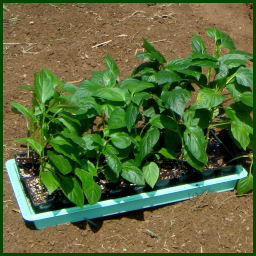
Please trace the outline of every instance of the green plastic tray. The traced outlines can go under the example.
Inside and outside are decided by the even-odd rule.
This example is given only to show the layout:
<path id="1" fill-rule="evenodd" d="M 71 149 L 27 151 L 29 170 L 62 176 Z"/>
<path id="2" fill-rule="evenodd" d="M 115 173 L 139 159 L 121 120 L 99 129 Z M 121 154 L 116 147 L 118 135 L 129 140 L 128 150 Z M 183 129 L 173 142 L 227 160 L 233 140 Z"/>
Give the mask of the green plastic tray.
<path id="1" fill-rule="evenodd" d="M 86 204 L 82 208 L 78 207 L 73 207 L 59 210 L 49 211 L 41 213 L 35 213 L 28 198 L 27 197 L 20 180 L 17 167 L 14 159 L 6 161 L 6 166 L 11 184 L 18 204 L 22 215 L 25 221 L 32 222 L 37 229 L 40 229 L 65 223 L 82 221 L 126 212 L 151 207 L 167 204 L 192 198 L 205 192 L 205 191 L 212 192 L 220 192 L 233 190 L 238 180 L 247 176 L 247 172 L 241 165 L 234 166 L 235 170 L 234 174 L 229 175 L 188 184 L 171 187 L 129 196 L 109 200 L 101 201 L 93 205 Z"/>

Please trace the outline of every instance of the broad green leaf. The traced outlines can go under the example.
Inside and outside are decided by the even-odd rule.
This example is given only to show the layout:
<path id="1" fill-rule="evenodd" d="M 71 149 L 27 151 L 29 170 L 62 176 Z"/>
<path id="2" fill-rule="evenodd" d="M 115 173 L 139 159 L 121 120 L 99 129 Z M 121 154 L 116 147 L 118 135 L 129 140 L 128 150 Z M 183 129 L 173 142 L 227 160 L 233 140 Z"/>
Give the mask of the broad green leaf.
<path id="1" fill-rule="evenodd" d="M 26 143 L 35 151 L 40 155 L 42 154 L 43 150 L 43 146 L 36 141 L 35 139 L 31 138 L 21 138 L 17 140 L 14 141 L 17 143 Z"/>
<path id="2" fill-rule="evenodd" d="M 225 112 L 231 120 L 231 131 L 234 137 L 240 144 L 245 151 L 250 142 L 250 133 L 252 136 L 253 132 L 253 123 L 252 119 L 250 115 L 252 109 L 243 104 L 239 102 L 235 103 L 228 107 L 225 108 Z"/>
<path id="3" fill-rule="evenodd" d="M 95 97 L 98 97 L 103 99 L 112 101 L 117 102 L 125 102 L 126 100 L 125 94 L 124 90 L 123 90 L 119 88 L 99 88 L 94 94 Z"/>
<path id="4" fill-rule="evenodd" d="M 142 139 L 140 143 L 140 150 L 138 158 L 138 162 L 141 163 L 146 156 L 152 152 L 153 148 L 159 140 L 160 134 L 159 130 L 157 128 L 153 128 L 149 130 L 148 130 Z"/>
<path id="5" fill-rule="evenodd" d="M 177 132 L 170 130 L 166 130 L 164 134 L 164 146 L 167 150 L 168 153 L 176 157 L 176 152 L 180 150 L 181 143 L 181 139 Z"/>
<path id="6" fill-rule="evenodd" d="M 60 172 L 64 175 L 66 175 L 72 172 L 72 166 L 68 159 L 63 156 L 64 155 L 59 155 L 55 153 L 52 151 L 48 150 L 47 153 L 47 155 L 49 159 L 59 172 Z"/>
<path id="7" fill-rule="evenodd" d="M 252 108 L 245 105 L 240 102 L 237 102 L 225 108 L 225 111 L 232 121 L 244 123 L 240 125 L 242 125 L 246 126 L 246 128 L 250 134 L 253 134 L 253 121 L 251 116 Z"/>
<path id="8" fill-rule="evenodd" d="M 75 171 L 75 175 L 81 180 L 84 193 L 90 205 L 97 203 L 100 200 L 101 196 L 101 190 L 99 185 L 94 181 L 93 176 L 93 175 L 86 171 L 82 169 L 76 168 Z"/>
<path id="9" fill-rule="evenodd" d="M 99 82 L 95 79 L 89 79 L 82 82 L 81 81 L 80 88 L 76 91 L 75 96 L 75 97 L 80 98 L 88 97 L 90 96 L 94 96 L 94 95 L 97 91 L 98 90 L 102 88 Z"/>
<path id="10" fill-rule="evenodd" d="M 206 54 L 207 52 L 206 53 L 206 48 L 204 42 L 201 37 L 195 34 L 194 33 L 192 40 L 192 52 L 198 52 L 202 54 Z"/>
<path id="11" fill-rule="evenodd" d="M 228 67 L 224 64 L 220 63 L 220 64 L 217 70 L 217 77 L 218 79 L 222 79 L 226 77 L 227 76 L 229 71 Z"/>
<path id="12" fill-rule="evenodd" d="M 241 66 L 242 65 L 246 65 L 246 57 L 242 55 L 238 54 L 226 54 L 218 58 L 218 62 L 219 61 L 221 65 L 224 65 L 230 69 Z"/>
<path id="13" fill-rule="evenodd" d="M 23 105 L 15 102 L 10 102 L 10 104 L 12 107 L 12 111 L 15 113 L 21 114 L 28 118 L 32 118 L 33 116 L 32 110 L 31 110 Z"/>
<path id="14" fill-rule="evenodd" d="M 120 74 L 120 71 L 115 62 L 110 56 L 105 56 L 104 59 L 107 69 L 111 71 L 112 73 L 116 75 Z"/>
<path id="15" fill-rule="evenodd" d="M 62 176 L 61 174 L 60 179 L 60 186 L 63 192 L 68 199 L 75 204 L 80 207 L 82 207 L 84 204 L 84 195 L 83 190 L 76 177 L 69 176 L 71 177 Z"/>
<path id="16" fill-rule="evenodd" d="M 198 81 L 199 81 L 202 74 L 201 72 L 191 70 L 187 69 L 185 70 L 178 70 L 177 72 L 187 76 L 189 77 L 193 77 L 194 78 Z"/>
<path id="17" fill-rule="evenodd" d="M 93 71 L 92 73 L 93 79 L 95 79 L 96 80 L 98 84 L 103 84 L 103 78 L 105 71 L 103 70 L 99 70 L 101 71 Z"/>
<path id="18" fill-rule="evenodd" d="M 103 83 L 105 87 L 110 88 L 114 87 L 116 84 L 116 78 L 113 72 L 109 70 L 105 71 L 105 72 L 103 76 Z"/>
<path id="19" fill-rule="evenodd" d="M 186 147 L 187 146 L 185 146 L 182 151 L 186 161 L 194 168 L 200 171 L 201 173 L 203 170 L 203 168 L 204 164 L 198 161 Z"/>
<path id="20" fill-rule="evenodd" d="M 157 66 L 155 62 L 143 62 L 143 63 L 139 65 L 139 66 L 134 69 L 131 75 L 133 76 L 141 72 L 143 72 L 144 69 L 148 68 L 152 68 L 154 70 L 158 70 L 158 64 Z"/>
<path id="21" fill-rule="evenodd" d="M 114 171 L 118 178 L 120 171 L 121 173 L 122 165 L 118 157 L 109 150 L 106 150 L 102 153 L 105 155 L 108 166 Z"/>
<path id="22" fill-rule="evenodd" d="M 144 177 L 142 171 L 137 167 L 128 161 L 124 163 L 123 162 L 121 176 L 126 180 L 134 184 L 141 185 L 145 185 Z"/>
<path id="23" fill-rule="evenodd" d="M 241 95 L 245 92 L 251 92 L 251 89 L 249 87 L 245 87 L 236 83 L 231 83 L 226 86 L 230 94 L 235 101 L 240 101 L 241 99 Z"/>
<path id="24" fill-rule="evenodd" d="M 34 83 L 35 93 L 37 98 L 40 102 L 44 104 L 50 99 L 54 96 L 55 92 L 55 88 L 58 84 L 62 83 L 57 79 L 57 77 L 47 70 L 46 69 L 42 69 L 38 75 L 35 75 L 35 79 Z"/>
<path id="25" fill-rule="evenodd" d="M 125 89 L 123 90 L 128 89 L 133 96 L 136 93 L 146 90 L 146 89 L 154 87 L 155 86 L 151 83 L 136 79 L 132 78 L 128 78 L 121 83 L 120 88 Z"/>
<path id="26" fill-rule="evenodd" d="M 70 100 L 65 97 L 61 96 L 57 98 L 53 98 L 49 103 L 48 111 L 50 111 L 54 113 L 58 112 L 59 113 L 61 109 L 65 109 L 64 110 L 72 113 L 74 110 L 78 110 L 79 109 L 79 105 L 72 101 L 72 97 L 71 96 Z"/>
<path id="27" fill-rule="evenodd" d="M 178 74 L 173 71 L 169 70 L 162 70 L 157 73 L 157 82 L 159 85 L 163 85 L 163 84 L 167 83 L 171 84 L 178 81 L 181 81 L 182 79 Z"/>
<path id="28" fill-rule="evenodd" d="M 42 182 L 46 187 L 50 195 L 51 194 L 52 194 L 55 190 L 59 188 L 60 184 L 59 185 L 59 180 L 55 174 L 51 171 L 43 171 L 42 173 L 41 171 L 40 177 L 42 181 Z"/>
<path id="29" fill-rule="evenodd" d="M 49 143 L 57 152 L 62 154 L 67 157 L 79 164 L 80 164 L 80 161 L 78 155 L 78 150 L 77 146 L 72 144 L 68 139 L 60 136 L 56 136 L 49 141 Z"/>
<path id="30" fill-rule="evenodd" d="M 71 83 L 65 83 L 63 86 L 61 91 L 64 92 L 66 92 L 74 94 L 78 89 L 79 88 Z"/>
<path id="31" fill-rule="evenodd" d="M 138 107 L 131 103 L 130 103 L 125 113 L 125 119 L 128 130 L 130 132 L 132 127 L 135 125 L 139 111 Z"/>
<path id="32" fill-rule="evenodd" d="M 240 144 L 243 149 L 246 150 L 247 147 L 250 143 L 250 135 L 247 128 L 243 123 L 234 121 L 231 124 L 231 131 L 234 137 Z"/>
<path id="33" fill-rule="evenodd" d="M 172 70 L 176 70 L 181 71 L 179 70 L 184 70 L 190 67 L 192 59 L 190 58 L 175 58 L 177 59 L 173 59 L 169 61 L 165 67 L 165 69 Z"/>
<path id="34" fill-rule="evenodd" d="M 211 89 L 207 88 L 204 88 L 199 91 L 196 102 L 196 108 L 213 108 L 219 105 L 223 102 L 224 98 L 224 96 L 217 94 Z"/>
<path id="35" fill-rule="evenodd" d="M 117 132 L 110 135 L 111 140 L 114 145 L 115 146 L 120 149 L 124 149 L 130 146 L 131 144 L 131 140 L 129 136 L 130 135 L 124 132 Z"/>
<path id="36" fill-rule="evenodd" d="M 160 52 L 156 50 L 152 44 L 147 40 L 143 38 L 143 46 L 146 51 L 146 52 L 150 53 L 153 59 L 154 60 L 155 60 L 161 64 L 161 65 L 166 62 L 166 61 L 164 57 Z"/>
<path id="37" fill-rule="evenodd" d="M 184 133 L 184 141 L 185 145 L 191 154 L 200 162 L 204 164 L 207 164 L 208 160 L 208 157 L 206 153 L 207 142 L 204 136 L 203 130 L 201 128 L 197 127 L 187 127 Z"/>
<path id="38" fill-rule="evenodd" d="M 92 115 L 95 116 L 101 112 L 101 106 L 98 104 L 97 103 L 93 97 L 89 96 L 84 97 L 80 97 L 81 95 L 78 97 L 75 95 L 73 95 L 71 99 L 72 99 L 72 103 L 73 102 L 79 106 L 79 109 L 76 111 L 72 110 L 72 112 L 78 115 L 84 114 L 86 113 L 88 118 L 91 118 L 92 116 L 89 116 L 89 111 L 93 110 L 95 111 L 95 115 Z"/>
<path id="39" fill-rule="evenodd" d="M 253 93 L 251 92 L 245 92 L 241 94 L 240 98 L 242 103 L 250 107 L 253 107 Z"/>
<path id="40" fill-rule="evenodd" d="M 206 59 L 193 59 L 192 61 L 192 65 L 195 66 L 203 67 L 216 68 L 218 67 L 217 62 L 212 60 Z"/>
<path id="41" fill-rule="evenodd" d="M 74 123 L 71 121 L 63 117 L 59 117 L 56 119 L 70 131 L 68 132 L 72 132 L 70 133 L 77 135 L 79 134 L 79 126 L 75 123 Z"/>
<path id="42" fill-rule="evenodd" d="M 235 49 L 235 47 L 233 41 L 230 36 L 225 33 L 222 32 L 215 28 L 209 28 L 206 30 L 208 35 L 209 36 L 214 39 L 215 43 L 219 43 L 217 44 L 222 48 L 227 48 L 231 50 Z"/>
<path id="43" fill-rule="evenodd" d="M 253 188 L 253 176 L 254 175 L 250 174 L 246 177 L 245 177 L 238 181 L 237 186 L 237 192 L 239 195 L 244 194 L 251 191 Z"/>
<path id="44" fill-rule="evenodd" d="M 252 87 L 253 85 L 253 70 L 250 68 L 245 67 L 241 67 L 237 70 L 236 75 L 236 79 L 237 83 L 246 87 Z"/>
<path id="45" fill-rule="evenodd" d="M 231 51 L 230 49 L 229 54 L 237 54 L 242 55 L 247 59 L 251 61 L 253 61 L 253 54 L 248 52 L 235 49 L 232 50 Z"/>
<path id="46" fill-rule="evenodd" d="M 177 130 L 177 123 L 172 119 L 164 115 L 156 114 L 158 115 L 154 115 L 150 120 L 149 123 L 154 127 L 161 129 L 165 128 L 168 129 L 175 131 Z"/>
<path id="47" fill-rule="evenodd" d="M 162 148 L 157 152 L 159 153 L 163 156 L 168 159 L 176 159 L 176 157 L 175 153 L 174 153 L 166 148 Z"/>
<path id="48" fill-rule="evenodd" d="M 167 92 L 163 92 L 162 96 L 161 97 L 163 101 L 166 105 L 169 108 L 173 111 L 177 113 L 178 115 L 182 116 L 187 103 L 190 99 L 192 94 L 191 93 L 191 92 L 185 89 L 179 88 L 181 87 L 177 87 L 171 91 Z"/>
<path id="49" fill-rule="evenodd" d="M 87 171 L 93 176 L 97 177 L 98 173 L 97 175 L 97 170 L 95 166 L 90 160 L 84 159 L 82 160 L 81 161 L 81 169 L 83 169 Z"/>
<path id="50" fill-rule="evenodd" d="M 144 178 L 147 184 L 152 188 L 154 187 L 159 177 L 159 168 L 156 163 L 152 162 L 149 163 L 143 166 L 143 170 L 142 168 Z"/>
<path id="51" fill-rule="evenodd" d="M 134 103 L 138 106 L 141 106 L 143 103 L 143 101 L 149 99 L 151 96 L 151 94 L 146 92 L 139 92 L 141 93 L 137 93 L 133 96 L 132 101 Z"/>
<path id="52" fill-rule="evenodd" d="M 128 126 L 126 124 L 126 114 L 124 110 L 122 108 L 118 107 L 111 113 L 109 120 L 108 119 L 109 128 L 112 129 L 116 129 Z"/>
<path id="53" fill-rule="evenodd" d="M 107 166 L 107 167 L 104 168 L 103 173 L 107 180 L 113 183 L 117 183 L 119 180 L 119 179 L 115 172 L 111 171 L 113 170 Z"/>

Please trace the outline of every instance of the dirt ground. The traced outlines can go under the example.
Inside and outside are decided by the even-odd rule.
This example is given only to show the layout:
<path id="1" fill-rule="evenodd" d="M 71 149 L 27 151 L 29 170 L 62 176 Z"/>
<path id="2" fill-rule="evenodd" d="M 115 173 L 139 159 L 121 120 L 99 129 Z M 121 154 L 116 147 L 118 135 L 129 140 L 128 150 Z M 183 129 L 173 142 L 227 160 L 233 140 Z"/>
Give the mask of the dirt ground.
<path id="1" fill-rule="evenodd" d="M 211 41 L 206 34 L 206 28 L 214 26 L 232 37 L 238 49 L 253 52 L 253 9 L 247 4 L 214 4 L 159 3 L 141 4 L 82 4 L 46 4 L 12 4 L 5 4 L 3 16 L 3 136 L 3 163 L 12 158 L 14 153 L 20 152 L 21 148 L 12 141 L 25 135 L 25 123 L 22 118 L 12 113 L 8 102 L 15 101 L 29 105 L 30 93 L 21 91 L 16 87 L 22 84 L 33 84 L 33 74 L 38 72 L 43 68 L 47 68 L 65 81 L 80 81 L 90 77 L 92 71 L 104 69 L 104 56 L 109 55 L 116 61 L 121 71 L 121 78 L 126 77 L 141 60 L 134 59 L 135 54 L 141 47 L 143 37 L 153 42 L 155 46 L 168 60 L 174 57 L 184 57 L 191 53 L 191 40 L 194 33 L 199 34 L 206 42 L 207 47 L 211 45 Z M 3 253 L 60 252 L 86 252 L 90 253 L 103 252 L 157 252 L 165 253 L 172 252 L 209 253 L 253 253 L 253 194 L 237 197 L 234 191 L 217 194 L 204 194 L 194 199 L 161 207 L 94 220 L 89 224 L 85 222 L 61 225 L 40 230 L 32 230 L 25 225 L 20 214 L 4 166 L 3 171 Z M 102 47 L 95 45 L 106 42 Z"/>

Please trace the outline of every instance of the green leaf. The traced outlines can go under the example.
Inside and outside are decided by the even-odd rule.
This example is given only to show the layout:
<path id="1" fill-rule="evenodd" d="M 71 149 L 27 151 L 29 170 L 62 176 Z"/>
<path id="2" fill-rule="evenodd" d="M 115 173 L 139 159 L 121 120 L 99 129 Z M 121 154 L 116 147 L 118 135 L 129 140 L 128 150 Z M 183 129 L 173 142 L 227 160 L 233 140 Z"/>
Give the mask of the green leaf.
<path id="1" fill-rule="evenodd" d="M 101 196 L 101 191 L 100 187 L 94 180 L 92 175 L 86 171 L 82 169 L 76 168 L 75 171 L 75 175 L 81 180 L 84 193 L 90 205 L 97 203 L 100 200 Z"/>
<path id="2" fill-rule="evenodd" d="M 207 88 L 204 88 L 200 90 L 198 94 L 195 107 L 198 108 L 213 108 L 219 105 L 223 102 L 224 98 L 225 97 L 216 93 L 211 89 Z"/>
<path id="3" fill-rule="evenodd" d="M 55 190 L 59 188 L 60 185 L 59 180 L 55 174 L 51 171 L 43 171 L 42 173 L 41 171 L 40 177 L 42 181 L 42 182 L 46 187 L 50 195 L 51 194 L 55 191 Z"/>
<path id="4" fill-rule="evenodd" d="M 61 91 L 64 92 L 66 92 L 74 94 L 78 89 L 79 88 L 71 83 L 65 83 L 63 86 Z"/>
<path id="5" fill-rule="evenodd" d="M 241 99 L 241 97 L 242 93 L 247 92 L 251 92 L 251 89 L 249 87 L 245 87 L 241 85 L 240 85 L 235 82 L 236 83 L 229 84 L 226 86 L 230 94 L 235 101 L 240 101 Z"/>
<path id="6" fill-rule="evenodd" d="M 251 61 L 253 61 L 253 54 L 248 52 L 235 49 L 232 50 L 231 51 L 230 49 L 229 54 L 237 54 L 242 55 L 247 59 Z"/>
<path id="7" fill-rule="evenodd" d="M 159 140 L 160 134 L 159 130 L 157 128 L 153 128 L 148 130 L 142 139 L 140 143 L 140 151 L 138 157 L 138 162 L 141 163 L 146 156 L 152 152 L 153 148 Z"/>
<path id="8" fill-rule="evenodd" d="M 185 146 L 182 151 L 185 158 L 188 163 L 194 168 L 200 171 L 201 173 L 203 170 L 203 168 L 204 164 L 198 161 L 186 147 L 187 146 Z"/>
<path id="9" fill-rule="evenodd" d="M 245 92 L 241 94 L 240 98 L 242 103 L 250 107 L 253 107 L 253 93 L 251 92 Z"/>
<path id="10" fill-rule="evenodd" d="M 121 173 L 122 165 L 118 157 L 112 152 L 108 149 L 107 149 L 102 153 L 105 155 L 107 162 L 108 166 L 114 171 L 118 178 L 120 171 Z"/>
<path id="11" fill-rule="evenodd" d="M 167 92 L 163 92 L 162 96 L 161 97 L 163 101 L 167 106 L 169 108 L 173 111 L 182 116 L 187 103 L 190 99 L 192 94 L 191 93 L 191 92 L 185 89 L 183 89 L 179 87 L 174 87 L 176 88 L 171 91 Z"/>
<path id="12" fill-rule="evenodd" d="M 237 70 L 236 75 L 236 79 L 237 83 L 246 87 L 252 87 L 253 85 L 253 70 L 251 68 L 241 67 Z"/>
<path id="13" fill-rule="evenodd" d="M 129 132 L 130 132 L 132 127 L 135 125 L 139 111 L 138 106 L 137 108 L 134 104 L 130 103 L 125 113 L 125 121 Z"/>
<path id="14" fill-rule="evenodd" d="M 121 176 L 128 181 L 134 184 L 141 185 L 145 185 L 144 177 L 142 171 L 137 167 L 130 162 L 128 161 L 124 163 L 123 162 Z"/>
<path id="15" fill-rule="evenodd" d="M 15 102 L 10 102 L 10 104 L 12 107 L 12 111 L 15 113 L 21 114 L 28 118 L 32 118 L 33 116 L 32 110 L 29 109 L 23 105 Z"/>
<path id="16" fill-rule="evenodd" d="M 99 70 L 101 71 L 93 71 L 92 73 L 93 79 L 97 81 L 98 84 L 103 84 L 103 78 L 105 71 L 103 70 Z"/>
<path id="17" fill-rule="evenodd" d="M 165 128 L 168 129 L 175 131 L 177 130 L 177 123 L 172 119 L 164 115 L 156 114 L 158 115 L 154 115 L 150 120 L 149 123 L 154 127 L 161 129 Z"/>
<path id="18" fill-rule="evenodd" d="M 160 85 L 162 85 L 166 83 L 171 84 L 178 81 L 181 81 L 182 79 L 178 74 L 173 71 L 169 70 L 162 70 L 157 73 L 157 83 Z"/>
<path id="19" fill-rule="evenodd" d="M 124 127 L 126 127 L 126 114 L 124 110 L 122 108 L 118 107 L 111 113 L 109 120 L 108 119 L 109 128 L 112 129 L 116 129 Z"/>
<path id="20" fill-rule="evenodd" d="M 165 65 L 165 69 L 172 70 L 178 70 L 176 71 L 184 70 L 190 67 L 192 59 L 191 58 L 191 57 L 187 58 L 178 58 L 170 60 L 166 66 Z"/>
<path id="21" fill-rule="evenodd" d="M 231 131 L 234 137 L 240 144 L 243 149 L 246 150 L 247 147 L 250 143 L 250 135 L 247 128 L 243 123 L 234 121 L 231 124 Z"/>
<path id="22" fill-rule="evenodd" d="M 241 66 L 242 65 L 246 65 L 246 57 L 242 55 L 238 54 L 229 54 L 231 53 L 224 55 L 220 57 L 219 57 L 218 61 L 219 61 L 221 65 L 224 65 L 230 69 Z"/>
<path id="23" fill-rule="evenodd" d="M 104 58 L 107 69 L 111 71 L 112 73 L 116 75 L 120 74 L 120 71 L 115 62 L 110 56 L 105 56 Z"/>
<path id="24" fill-rule="evenodd" d="M 152 188 L 154 187 L 159 177 L 159 169 L 156 163 L 152 162 L 149 163 L 145 165 L 144 164 L 142 171 L 143 171 L 143 175 L 147 184 Z"/>
<path id="25" fill-rule="evenodd" d="M 68 199 L 75 204 L 80 207 L 82 207 L 84 204 L 84 195 L 83 190 L 76 177 L 69 176 L 69 177 L 60 175 L 60 186 L 63 192 Z"/>
<path id="26" fill-rule="evenodd" d="M 34 88 L 28 85 L 23 84 L 23 85 L 18 86 L 19 89 L 23 89 L 28 90 L 33 92 L 34 90 Z"/>
<path id="27" fill-rule="evenodd" d="M 128 89 L 133 96 L 136 93 L 146 90 L 146 89 L 154 87 L 155 86 L 151 83 L 136 79 L 132 78 L 128 78 L 121 83 L 120 88 L 124 89 Z"/>
<path id="28" fill-rule="evenodd" d="M 141 106 L 143 103 L 143 101 L 149 99 L 151 96 L 151 94 L 146 92 L 139 92 L 141 93 L 136 93 L 132 99 L 132 102 L 136 104 L 137 106 Z"/>
<path id="29" fill-rule="evenodd" d="M 40 102 L 44 104 L 50 99 L 54 96 L 55 92 L 55 88 L 58 84 L 62 83 L 57 79 L 57 77 L 47 70 L 46 69 L 42 69 L 38 75 L 35 75 L 35 79 L 34 83 L 35 93 L 37 98 Z"/>
<path id="30" fill-rule="evenodd" d="M 253 176 L 254 175 L 250 174 L 246 177 L 245 177 L 238 181 L 237 186 L 237 192 L 239 195 L 244 194 L 251 191 L 252 189 L 253 191 Z"/>
<path id="31" fill-rule="evenodd" d="M 176 159 L 176 156 L 173 152 L 166 148 L 162 148 L 157 152 L 159 153 L 163 156 L 168 159 Z"/>
<path id="32" fill-rule="evenodd" d="M 103 83 L 105 87 L 110 88 L 115 86 L 116 84 L 116 80 L 115 76 L 113 72 L 109 70 L 105 71 L 105 72 L 103 76 Z"/>
<path id="33" fill-rule="evenodd" d="M 80 164 L 80 160 L 78 156 L 78 150 L 76 146 L 72 144 L 69 140 L 65 138 L 60 136 L 56 136 L 49 141 L 49 143 L 57 152 L 62 154 L 67 157 L 79 164 Z"/>
<path id="34" fill-rule="evenodd" d="M 194 36 L 193 34 L 192 43 L 192 52 L 197 52 L 202 54 L 206 54 L 207 52 L 206 53 L 206 48 L 204 42 L 201 37 L 195 34 Z"/>
<path id="35" fill-rule="evenodd" d="M 164 134 L 164 146 L 167 150 L 167 152 L 175 157 L 176 157 L 176 152 L 180 150 L 181 140 L 181 139 L 177 133 L 171 130 L 166 130 Z"/>
<path id="36" fill-rule="evenodd" d="M 98 90 L 102 88 L 99 82 L 95 79 L 89 79 L 82 82 L 81 81 L 80 88 L 75 92 L 74 97 L 78 98 L 82 98 L 92 96 L 94 96 L 97 91 Z M 103 81 L 102 82 L 103 84 Z"/>
<path id="37" fill-rule="evenodd" d="M 147 53 L 150 53 L 151 59 L 151 60 L 155 60 L 162 65 L 162 64 L 166 62 L 165 58 L 164 57 L 160 52 L 156 50 L 152 44 L 147 40 L 143 38 L 143 46 Z"/>
<path id="38" fill-rule="evenodd" d="M 233 41 L 230 36 L 225 33 L 222 32 L 215 28 L 209 28 L 205 31 L 207 31 L 208 36 L 214 39 L 215 43 L 218 43 L 221 48 L 227 48 L 231 50 L 235 49 L 235 47 Z"/>
<path id="39" fill-rule="evenodd" d="M 60 172 L 64 175 L 66 175 L 72 172 L 72 166 L 67 158 L 66 159 L 63 155 L 59 155 L 55 153 L 52 151 L 48 150 L 47 153 L 47 155 L 49 159 L 52 163 L 57 169 Z"/>
<path id="40" fill-rule="evenodd" d="M 131 140 L 129 136 L 130 135 L 124 132 L 117 132 L 110 135 L 111 140 L 114 145 L 115 146 L 120 149 L 124 149 L 130 146 L 131 144 Z"/>
<path id="41" fill-rule="evenodd" d="M 31 138 L 27 138 L 28 137 L 24 138 L 21 138 L 17 140 L 14 141 L 17 143 L 26 143 L 35 151 L 40 155 L 42 154 L 43 150 L 43 149 L 42 145 L 38 143 L 35 139 Z"/>
<path id="42" fill-rule="evenodd" d="M 87 171 L 93 176 L 97 177 L 98 175 L 97 170 L 95 166 L 90 160 L 84 159 L 82 160 L 81 161 L 81 169 L 83 169 Z"/>
<path id="43" fill-rule="evenodd" d="M 119 88 L 99 88 L 94 94 L 95 97 L 98 97 L 103 99 L 112 101 L 117 102 L 125 102 L 126 100 L 125 94 L 124 90 L 123 90 Z"/>
<path id="44" fill-rule="evenodd" d="M 103 171 L 103 173 L 107 180 L 113 183 L 117 183 L 119 181 L 118 177 L 115 172 L 112 171 L 111 168 L 105 167 Z"/>
<path id="45" fill-rule="evenodd" d="M 200 162 L 204 164 L 207 164 L 208 160 L 208 157 L 206 153 L 207 142 L 204 136 L 203 130 L 201 128 L 197 127 L 187 127 L 184 133 L 184 142 L 187 148 L 192 155 Z"/>

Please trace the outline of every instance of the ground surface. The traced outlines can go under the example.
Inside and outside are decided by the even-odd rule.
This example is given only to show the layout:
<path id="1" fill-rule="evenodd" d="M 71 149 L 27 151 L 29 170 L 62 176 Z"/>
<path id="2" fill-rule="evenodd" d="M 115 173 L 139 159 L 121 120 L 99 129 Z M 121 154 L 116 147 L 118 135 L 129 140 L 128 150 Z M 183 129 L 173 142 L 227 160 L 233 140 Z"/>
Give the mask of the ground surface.
<path id="1" fill-rule="evenodd" d="M 140 61 L 134 58 L 137 49 L 141 49 L 142 37 L 147 38 L 159 49 L 168 60 L 173 57 L 184 57 L 191 53 L 190 43 L 193 33 L 201 35 L 208 47 L 211 42 L 207 37 L 205 32 L 206 28 L 214 26 L 233 37 L 237 49 L 253 52 L 253 24 L 252 9 L 246 4 L 122 4 L 28 4 L 5 4 L 3 27 L 4 31 L 3 59 L 4 63 L 3 72 L 3 128 L 4 136 L 3 161 L 13 158 L 13 154 L 22 150 L 12 141 L 25 135 L 25 124 L 23 119 L 11 112 L 8 101 L 16 101 L 29 105 L 30 94 L 16 89 L 21 84 L 33 84 L 33 74 L 38 72 L 42 68 L 47 68 L 65 81 L 77 81 L 90 77 L 91 71 L 103 69 L 105 54 L 115 59 L 122 73 L 121 78 L 127 76 Z M 10 252 L 159 252 L 253 252 L 253 194 L 241 197 L 236 196 L 235 192 L 227 192 L 219 194 L 205 194 L 191 200 L 148 210 L 135 212 L 93 221 L 94 225 L 83 222 L 75 225 L 70 224 L 47 228 L 43 230 L 32 230 L 25 226 L 18 209 L 6 172 L 4 167 L 3 174 L 3 252 Z M 101 47 L 92 47 L 103 42 L 109 42 Z"/>

